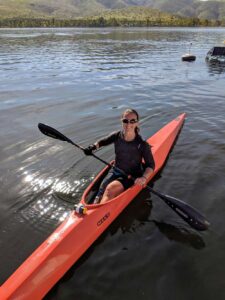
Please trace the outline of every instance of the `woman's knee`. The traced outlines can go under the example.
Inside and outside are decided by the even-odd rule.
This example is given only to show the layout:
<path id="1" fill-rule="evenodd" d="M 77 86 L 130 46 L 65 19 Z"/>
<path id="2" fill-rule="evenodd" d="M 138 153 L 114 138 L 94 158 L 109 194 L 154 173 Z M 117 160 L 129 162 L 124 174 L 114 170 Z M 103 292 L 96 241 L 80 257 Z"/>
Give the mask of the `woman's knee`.
<path id="1" fill-rule="evenodd" d="M 105 193 L 109 199 L 113 199 L 111 198 L 115 197 L 124 191 L 124 188 L 122 184 L 118 181 L 113 181 L 115 182 L 111 182 L 106 188 Z"/>

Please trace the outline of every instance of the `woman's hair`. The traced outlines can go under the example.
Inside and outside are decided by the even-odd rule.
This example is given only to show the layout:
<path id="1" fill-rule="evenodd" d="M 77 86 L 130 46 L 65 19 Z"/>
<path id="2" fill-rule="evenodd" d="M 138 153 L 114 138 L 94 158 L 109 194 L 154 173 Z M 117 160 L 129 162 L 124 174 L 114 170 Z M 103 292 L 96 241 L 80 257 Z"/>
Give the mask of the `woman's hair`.
<path id="1" fill-rule="evenodd" d="M 137 111 L 133 109 L 129 108 L 125 110 L 122 115 L 122 117 L 123 119 L 124 115 L 128 114 L 133 113 L 136 115 L 138 121 L 139 119 L 139 115 Z"/>
<path id="2" fill-rule="evenodd" d="M 136 115 L 138 122 L 139 120 L 139 115 L 137 111 L 133 109 L 129 108 L 127 109 L 122 113 L 122 117 L 123 119 L 125 115 L 132 113 Z M 140 130 L 141 129 L 137 126 L 135 129 L 135 133 L 138 134 Z"/>

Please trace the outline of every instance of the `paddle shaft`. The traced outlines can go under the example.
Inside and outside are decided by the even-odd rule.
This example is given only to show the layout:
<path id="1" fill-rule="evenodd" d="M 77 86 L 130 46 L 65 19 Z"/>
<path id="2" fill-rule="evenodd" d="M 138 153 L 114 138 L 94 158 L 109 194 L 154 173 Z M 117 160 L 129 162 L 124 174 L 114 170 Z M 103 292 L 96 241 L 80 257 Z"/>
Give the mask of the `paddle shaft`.
<path id="1" fill-rule="evenodd" d="M 147 184 L 146 186 L 152 193 L 156 195 L 168 205 L 172 209 L 185 221 L 192 227 L 198 230 L 202 231 L 207 229 L 210 223 L 195 209 L 191 206 L 184 202 L 178 199 L 164 194 L 160 192 L 155 190 Z M 71 144 L 83 151 L 85 151 L 83 147 L 75 143 L 64 135 L 55 129 L 51 127 L 41 123 L 39 123 L 38 126 L 40 131 L 44 134 L 48 136 L 62 141 L 66 141 Z M 122 175 L 131 179 L 134 181 L 135 179 L 130 176 L 123 171 L 104 160 L 92 153 L 91 156 L 92 156 L 106 165 L 120 172 Z"/>

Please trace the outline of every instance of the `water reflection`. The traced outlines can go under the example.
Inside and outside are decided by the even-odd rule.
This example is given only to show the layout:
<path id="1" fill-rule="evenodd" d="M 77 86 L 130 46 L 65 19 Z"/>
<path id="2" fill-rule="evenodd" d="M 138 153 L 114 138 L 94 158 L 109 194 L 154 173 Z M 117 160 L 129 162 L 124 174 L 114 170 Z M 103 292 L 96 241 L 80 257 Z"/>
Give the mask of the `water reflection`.
<path id="1" fill-rule="evenodd" d="M 152 222 L 157 226 L 161 233 L 167 237 L 170 240 L 178 242 L 198 250 L 202 249 L 206 246 L 202 238 L 199 234 L 192 230 L 183 226 L 177 226 L 173 224 L 170 224 L 153 220 L 153 221 L 149 219 L 151 213 L 152 207 L 152 203 L 150 199 L 150 192 L 146 189 L 128 207 L 113 223 L 108 230 L 111 234 L 115 234 L 119 228 L 123 233 L 130 232 L 136 232 L 140 227 L 144 226 L 148 223 Z"/>
<path id="2" fill-rule="evenodd" d="M 209 74 L 214 76 L 215 75 L 220 75 L 225 73 L 225 62 L 210 62 L 206 61 L 206 62 L 208 69 Z"/>
<path id="3" fill-rule="evenodd" d="M 45 190 L 48 188 L 49 189 L 48 193 L 49 195 L 53 193 L 60 193 L 73 196 L 80 192 L 80 188 L 86 185 L 87 181 L 87 179 L 83 178 L 79 180 L 75 180 L 71 183 L 70 181 L 59 179 L 61 178 L 50 178 L 44 179 L 46 178 L 40 178 L 40 176 L 36 176 L 35 174 L 28 173 L 28 171 L 24 171 L 23 175 L 25 175 L 24 180 L 25 183 L 29 183 L 33 191 L 38 192 Z"/>
<path id="4" fill-rule="evenodd" d="M 28 221 L 30 225 L 37 228 L 37 230 L 42 232 L 47 225 L 48 224 L 57 224 L 60 222 L 64 221 L 68 216 L 70 211 L 68 211 L 68 205 L 63 204 L 62 202 L 60 205 L 58 199 L 48 195 L 46 195 L 41 197 L 40 196 L 39 200 L 33 202 L 27 205 L 26 205 L 21 209 L 20 214 L 24 220 Z"/>
<path id="5" fill-rule="evenodd" d="M 32 193 L 31 190 L 36 194 L 23 204 L 20 208 L 20 212 L 24 219 L 28 220 L 32 224 L 34 219 L 36 220 L 35 223 L 40 223 L 40 218 L 42 221 L 42 227 L 44 222 L 45 223 L 55 221 L 56 223 L 64 221 L 68 216 L 73 205 L 75 203 L 76 195 L 79 194 L 88 181 L 84 178 L 79 180 L 75 180 L 72 182 L 66 179 L 62 180 L 59 178 L 42 178 L 38 175 L 30 173 L 27 171 L 23 171 L 24 178 L 24 182 L 30 185 L 25 188 L 29 190 L 29 194 Z M 68 207 L 68 203 L 70 204 Z"/>
<path id="6" fill-rule="evenodd" d="M 191 231 L 186 228 L 180 228 L 175 226 L 171 224 L 164 223 L 155 221 L 153 221 L 160 231 L 163 234 L 170 240 L 175 241 L 194 248 L 198 250 L 205 248 L 205 244 L 201 236 L 195 232 Z"/>
<path id="7" fill-rule="evenodd" d="M 151 213 L 152 205 L 150 192 L 147 189 L 142 191 L 141 192 L 125 209 L 122 214 L 119 215 L 110 226 L 107 231 L 109 231 L 111 235 L 112 235 L 116 234 L 120 229 L 123 234 L 127 232 L 131 232 L 129 233 L 135 232 L 139 229 L 138 228 L 143 226 L 148 220 Z"/>

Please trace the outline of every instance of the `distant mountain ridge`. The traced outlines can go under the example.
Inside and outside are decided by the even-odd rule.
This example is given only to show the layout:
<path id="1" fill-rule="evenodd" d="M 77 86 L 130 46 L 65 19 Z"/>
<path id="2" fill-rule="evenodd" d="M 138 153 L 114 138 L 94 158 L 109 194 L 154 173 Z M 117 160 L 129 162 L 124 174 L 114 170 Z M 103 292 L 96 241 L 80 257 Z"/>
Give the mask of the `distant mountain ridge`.
<path id="1" fill-rule="evenodd" d="M 47 18 L 52 17 L 70 19 L 84 16 L 101 14 L 105 10 L 126 8 L 132 6 L 145 6 L 151 8 L 185 17 L 194 17 L 208 19 L 221 20 L 225 19 L 225 0 L 208 1 L 192 0 L 0 0 L 0 18 L 10 18 L 21 17 L 25 18 L 30 17 L 40 18 L 44 17 Z"/>

